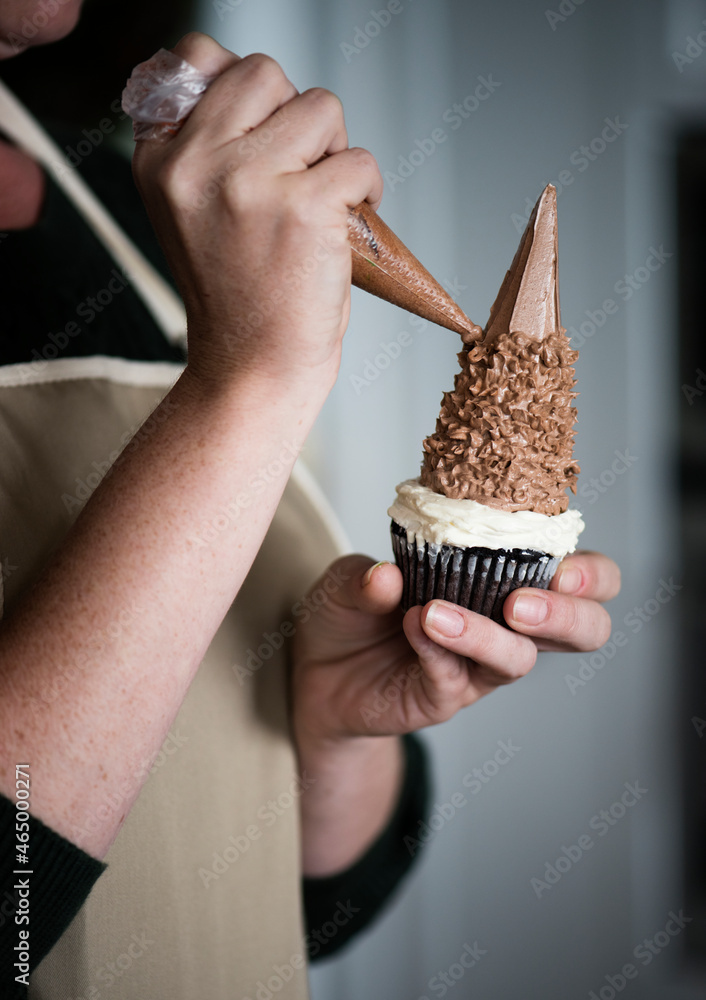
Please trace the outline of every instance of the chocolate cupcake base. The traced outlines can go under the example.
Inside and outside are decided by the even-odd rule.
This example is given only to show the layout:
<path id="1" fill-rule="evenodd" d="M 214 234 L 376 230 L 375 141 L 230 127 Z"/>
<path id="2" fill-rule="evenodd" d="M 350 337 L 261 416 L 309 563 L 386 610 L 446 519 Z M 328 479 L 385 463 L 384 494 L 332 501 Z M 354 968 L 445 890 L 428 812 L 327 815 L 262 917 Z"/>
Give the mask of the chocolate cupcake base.
<path id="1" fill-rule="evenodd" d="M 403 610 L 416 605 L 423 605 L 433 599 L 444 599 L 490 618 L 502 625 L 506 625 L 502 612 L 502 606 L 509 593 L 521 587 L 547 588 L 561 560 L 546 553 L 531 550 L 476 547 L 461 548 L 453 545 L 426 543 L 421 547 L 407 539 L 407 531 L 393 520 L 391 525 L 392 543 L 396 561 L 403 574 L 404 586 L 402 601 Z"/>

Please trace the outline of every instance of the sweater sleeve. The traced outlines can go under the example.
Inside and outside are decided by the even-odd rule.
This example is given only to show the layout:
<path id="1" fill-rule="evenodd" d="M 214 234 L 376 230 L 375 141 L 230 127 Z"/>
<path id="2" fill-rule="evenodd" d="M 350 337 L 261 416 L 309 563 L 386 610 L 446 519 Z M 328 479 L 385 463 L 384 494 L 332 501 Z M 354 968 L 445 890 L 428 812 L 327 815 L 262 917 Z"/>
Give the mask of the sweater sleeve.
<path id="1" fill-rule="evenodd" d="M 27 973 L 31 973 L 64 932 L 89 894 L 95 882 L 107 866 L 89 855 L 31 815 L 25 820 L 26 813 L 17 811 L 14 803 L 0 794 L 0 996 L 18 999 L 26 996 Z M 26 851 L 18 849 L 18 845 L 26 846 Z"/>
<path id="2" fill-rule="evenodd" d="M 430 790 L 428 758 L 424 745 L 418 737 L 408 734 L 404 739 L 406 763 L 403 784 L 395 811 L 388 825 L 377 840 L 355 864 L 342 873 L 322 878 L 303 878 L 303 889 L 308 951 L 311 960 L 328 958 L 344 946 L 351 938 L 370 924 L 383 908 L 415 861 L 421 844 L 419 837 L 420 826 L 428 816 Z"/>

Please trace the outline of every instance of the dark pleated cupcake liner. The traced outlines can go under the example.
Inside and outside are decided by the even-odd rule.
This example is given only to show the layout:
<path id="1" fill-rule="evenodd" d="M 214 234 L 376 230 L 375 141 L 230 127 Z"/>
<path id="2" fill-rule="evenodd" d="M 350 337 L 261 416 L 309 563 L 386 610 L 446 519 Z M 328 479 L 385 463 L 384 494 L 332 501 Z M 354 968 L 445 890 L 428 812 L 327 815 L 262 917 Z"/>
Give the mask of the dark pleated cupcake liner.
<path id="1" fill-rule="evenodd" d="M 561 560 L 539 551 L 516 549 L 491 549 L 483 547 L 463 548 L 447 544 L 439 545 L 425 543 L 423 547 L 418 547 L 416 541 L 408 542 L 406 530 L 393 520 L 391 525 L 392 543 L 396 561 L 403 574 L 404 586 L 402 601 L 403 610 L 416 605 L 423 605 L 434 599 L 444 599 L 490 618 L 502 625 L 506 625 L 502 612 L 502 606 L 509 593 L 521 587 L 547 589 Z"/>

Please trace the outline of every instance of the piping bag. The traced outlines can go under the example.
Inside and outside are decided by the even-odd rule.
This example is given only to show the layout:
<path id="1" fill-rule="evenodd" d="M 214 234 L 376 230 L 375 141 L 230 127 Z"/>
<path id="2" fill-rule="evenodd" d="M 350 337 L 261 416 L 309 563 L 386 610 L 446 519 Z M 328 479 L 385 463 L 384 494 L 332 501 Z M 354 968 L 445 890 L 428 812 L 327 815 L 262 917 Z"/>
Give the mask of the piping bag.
<path id="1" fill-rule="evenodd" d="M 349 237 L 352 253 L 352 284 L 421 317 L 461 334 L 470 333 L 479 338 L 480 331 L 367 202 L 362 202 L 351 210 L 349 220 Z M 134 138 L 165 140 L 176 133 L 215 78 L 207 76 L 169 50 L 161 49 L 149 60 L 136 66 L 123 92 L 122 109 L 133 118 Z"/>

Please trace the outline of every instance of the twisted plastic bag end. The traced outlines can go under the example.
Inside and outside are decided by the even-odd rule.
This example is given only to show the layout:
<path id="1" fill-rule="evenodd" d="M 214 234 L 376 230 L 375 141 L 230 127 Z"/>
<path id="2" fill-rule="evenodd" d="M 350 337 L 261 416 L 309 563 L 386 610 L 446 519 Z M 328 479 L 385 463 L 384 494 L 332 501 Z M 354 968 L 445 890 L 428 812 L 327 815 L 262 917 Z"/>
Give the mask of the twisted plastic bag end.
<path id="1" fill-rule="evenodd" d="M 153 57 L 135 67 L 122 94 L 122 108 L 133 120 L 133 134 L 135 141 L 154 139 L 164 141 L 177 133 L 205 91 L 215 78 L 206 75 L 169 50 L 160 49 Z"/>

